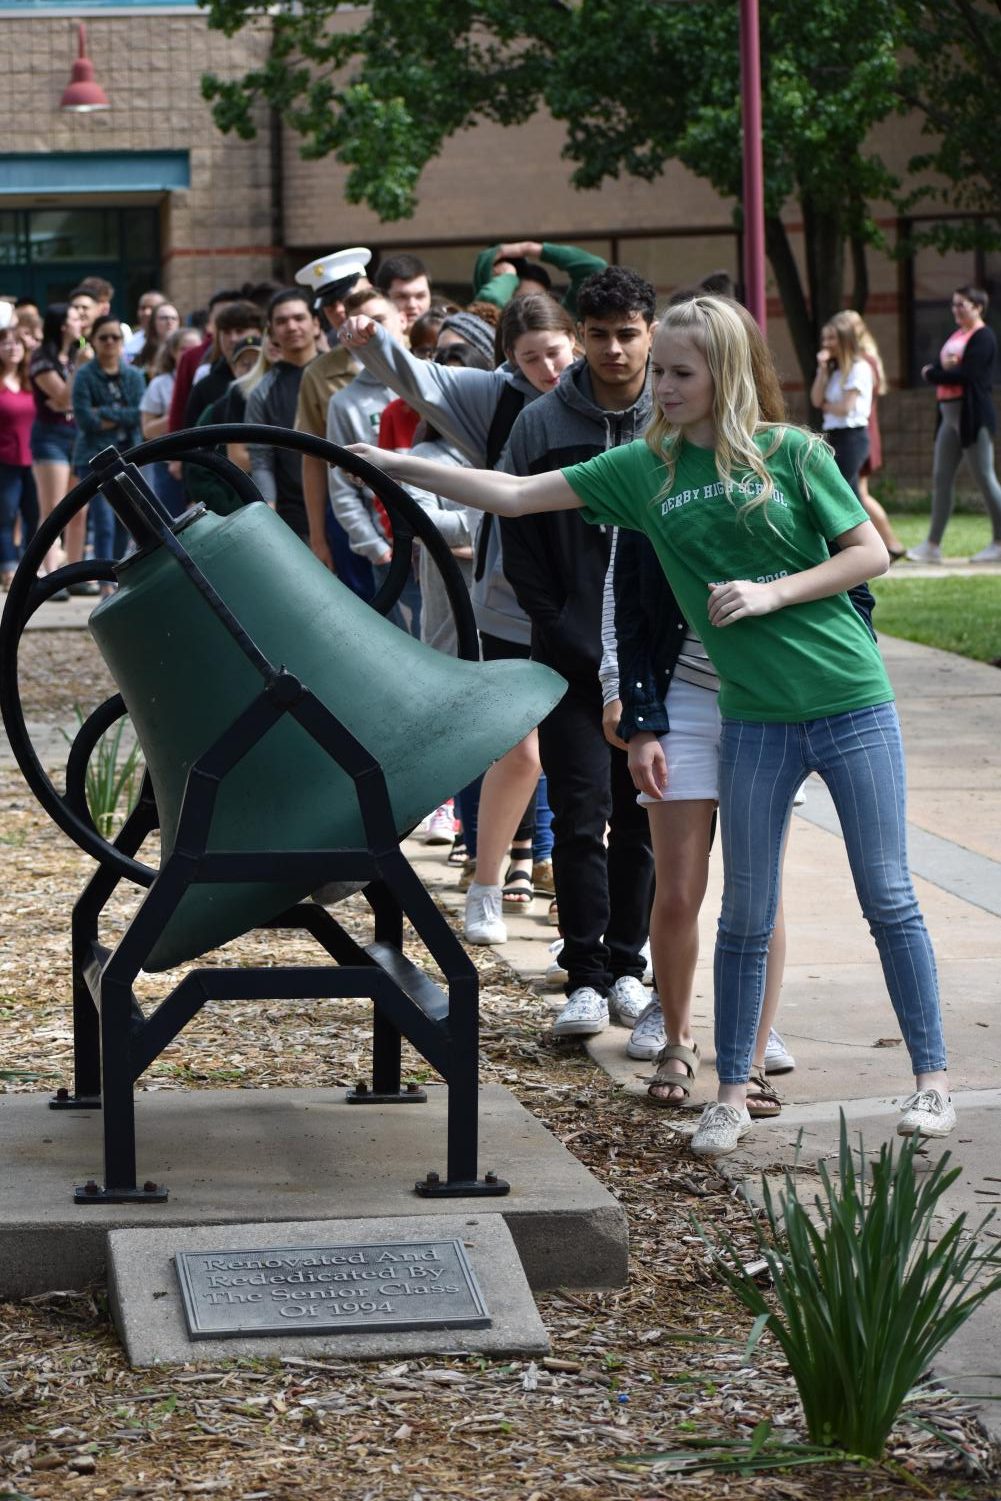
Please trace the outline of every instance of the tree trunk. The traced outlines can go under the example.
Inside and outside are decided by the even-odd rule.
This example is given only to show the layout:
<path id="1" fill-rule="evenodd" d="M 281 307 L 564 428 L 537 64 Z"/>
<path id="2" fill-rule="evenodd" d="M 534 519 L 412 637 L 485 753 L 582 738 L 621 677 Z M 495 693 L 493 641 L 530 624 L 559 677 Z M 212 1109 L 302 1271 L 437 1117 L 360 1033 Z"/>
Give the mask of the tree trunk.
<path id="1" fill-rule="evenodd" d="M 865 242 L 858 234 L 851 237 L 851 256 L 853 272 L 853 288 L 850 306 L 864 317 L 869 292 L 869 285 L 866 246 Z"/>
<path id="2" fill-rule="evenodd" d="M 842 308 L 844 259 L 844 233 L 841 215 L 825 211 L 817 210 L 809 199 L 803 198 L 805 248 L 815 339 L 819 339 L 821 329 Z"/>
<path id="3" fill-rule="evenodd" d="M 782 219 L 776 216 L 766 216 L 765 227 L 767 252 L 775 277 L 793 344 L 807 390 L 812 382 L 815 368 L 816 336 L 796 261 Z"/>

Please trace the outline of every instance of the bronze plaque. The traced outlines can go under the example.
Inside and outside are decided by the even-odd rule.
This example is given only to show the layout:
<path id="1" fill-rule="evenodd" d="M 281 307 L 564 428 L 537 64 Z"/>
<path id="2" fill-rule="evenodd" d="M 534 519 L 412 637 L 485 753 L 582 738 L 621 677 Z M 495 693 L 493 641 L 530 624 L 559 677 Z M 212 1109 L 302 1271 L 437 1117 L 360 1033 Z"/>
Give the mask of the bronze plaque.
<path id="1" fill-rule="evenodd" d="M 461 1240 L 449 1240 L 187 1252 L 176 1252 L 175 1262 L 191 1339 L 230 1337 L 423 1329 L 430 1327 L 490 1328 L 491 1320 Z"/>

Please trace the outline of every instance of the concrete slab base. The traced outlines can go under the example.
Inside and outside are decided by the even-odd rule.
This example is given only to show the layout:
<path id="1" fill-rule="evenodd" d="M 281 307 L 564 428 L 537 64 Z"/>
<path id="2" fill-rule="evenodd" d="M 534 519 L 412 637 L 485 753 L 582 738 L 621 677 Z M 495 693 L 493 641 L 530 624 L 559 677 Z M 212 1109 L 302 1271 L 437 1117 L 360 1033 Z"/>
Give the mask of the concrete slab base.
<path id="1" fill-rule="evenodd" d="M 549 1341 L 526 1280 L 513 1240 L 501 1214 L 474 1212 L 326 1222 L 249 1224 L 112 1231 L 108 1236 L 108 1283 L 111 1312 L 130 1363 L 137 1367 L 228 1359 L 239 1357 L 326 1356 L 357 1359 L 399 1358 L 414 1355 L 479 1353 L 529 1355 L 548 1353 Z M 491 1318 L 490 1328 L 400 1330 L 308 1335 L 303 1332 L 191 1340 L 187 1327 L 173 1256 L 178 1251 L 248 1250 L 279 1245 L 301 1247 L 430 1240 L 461 1240 Z"/>
<path id="2" fill-rule="evenodd" d="M 503 1199 L 417 1199 L 413 1184 L 432 1168 L 445 1175 L 446 1089 L 430 1085 L 425 1105 L 347 1105 L 342 1090 L 155 1091 L 136 1095 L 138 1177 L 167 1185 L 170 1199 L 164 1204 L 74 1205 L 72 1188 L 92 1177 L 101 1182 L 102 1134 L 99 1111 L 49 1111 L 44 1094 L 0 1096 L 0 1297 L 22 1297 L 49 1290 L 83 1287 L 106 1276 L 106 1236 L 110 1230 L 399 1216 L 416 1212 L 433 1217 L 465 1211 L 502 1214 L 511 1232 L 531 1288 L 609 1288 L 625 1284 L 628 1265 L 628 1225 L 622 1207 L 572 1155 L 500 1085 L 486 1085 L 480 1091 L 480 1174 L 492 1170 L 512 1185 Z"/>

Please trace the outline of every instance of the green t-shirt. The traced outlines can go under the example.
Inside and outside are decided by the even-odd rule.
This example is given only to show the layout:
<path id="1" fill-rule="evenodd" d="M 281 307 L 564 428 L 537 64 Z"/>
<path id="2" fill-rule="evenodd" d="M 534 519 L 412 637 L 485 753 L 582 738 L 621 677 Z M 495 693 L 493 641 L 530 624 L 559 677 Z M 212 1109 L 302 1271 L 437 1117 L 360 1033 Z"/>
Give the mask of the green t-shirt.
<path id="1" fill-rule="evenodd" d="M 716 468 L 714 451 L 682 442 L 671 486 L 665 491 L 665 467 L 643 440 L 619 447 L 561 471 L 582 502 L 585 520 L 642 531 L 650 538 L 683 613 L 704 644 L 721 680 L 719 703 L 723 716 L 751 721 L 804 722 L 890 701 L 893 695 L 878 648 L 845 592 L 717 628 L 708 619 L 708 583 L 742 579 L 765 582 L 811 568 L 830 556 L 825 543 L 868 519 L 827 450 L 818 446 L 807 462 L 805 487 L 797 464 L 810 435 L 790 427 L 767 463 L 776 491 L 765 505 L 742 517 L 739 497 L 727 498 Z M 756 441 L 764 451 L 775 438 L 766 431 Z M 759 492 L 760 481 L 750 479 L 747 498 Z"/>

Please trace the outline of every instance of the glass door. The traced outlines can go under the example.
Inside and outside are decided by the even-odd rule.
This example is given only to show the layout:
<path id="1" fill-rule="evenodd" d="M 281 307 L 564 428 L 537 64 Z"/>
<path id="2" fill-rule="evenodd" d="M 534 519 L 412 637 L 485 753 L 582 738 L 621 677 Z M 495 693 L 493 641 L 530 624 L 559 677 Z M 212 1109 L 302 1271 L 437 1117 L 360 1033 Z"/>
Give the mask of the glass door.
<path id="1" fill-rule="evenodd" d="M 99 276 L 115 287 L 113 311 L 129 320 L 143 291 L 156 286 L 160 280 L 158 207 L 123 207 L 74 206 L 69 200 L 66 206 L 41 210 L 0 209 L 0 295 L 30 296 L 41 309 L 53 302 L 65 301 L 69 292 L 88 276 Z"/>

